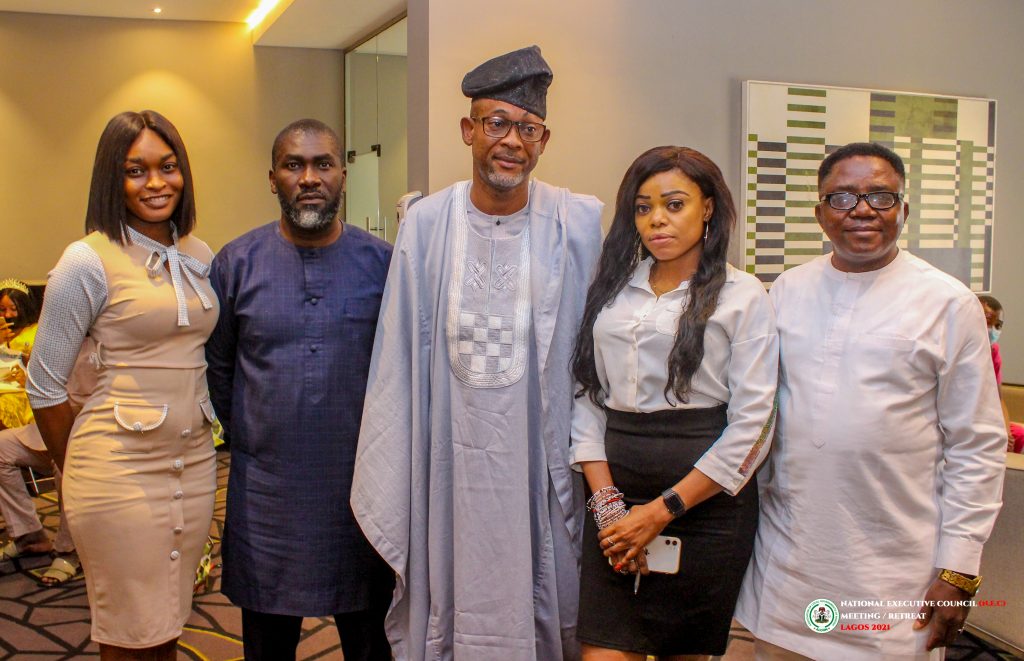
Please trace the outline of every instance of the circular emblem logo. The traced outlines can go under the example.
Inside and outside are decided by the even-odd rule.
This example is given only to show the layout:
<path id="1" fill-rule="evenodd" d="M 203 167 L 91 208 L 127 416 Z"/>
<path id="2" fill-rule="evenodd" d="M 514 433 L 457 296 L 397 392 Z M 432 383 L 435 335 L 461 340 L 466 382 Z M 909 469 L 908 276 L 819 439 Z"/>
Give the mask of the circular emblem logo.
<path id="1" fill-rule="evenodd" d="M 817 633 L 827 633 L 836 627 L 839 622 L 840 616 L 839 610 L 832 601 L 825 599 L 818 599 L 811 602 L 807 607 L 805 611 L 805 622 L 810 629 Z"/>

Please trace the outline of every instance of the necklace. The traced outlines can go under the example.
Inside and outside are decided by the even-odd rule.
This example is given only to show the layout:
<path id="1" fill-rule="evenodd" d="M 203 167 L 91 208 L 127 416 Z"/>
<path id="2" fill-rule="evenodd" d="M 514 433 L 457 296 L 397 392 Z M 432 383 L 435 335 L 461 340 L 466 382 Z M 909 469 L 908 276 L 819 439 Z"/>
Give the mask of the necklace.
<path id="1" fill-rule="evenodd" d="M 678 287 L 678 282 L 674 285 L 666 287 L 659 286 L 656 282 L 656 272 L 658 265 L 656 261 L 652 266 L 649 276 L 649 284 L 656 297 L 660 298 L 662 295 L 671 291 Z"/>

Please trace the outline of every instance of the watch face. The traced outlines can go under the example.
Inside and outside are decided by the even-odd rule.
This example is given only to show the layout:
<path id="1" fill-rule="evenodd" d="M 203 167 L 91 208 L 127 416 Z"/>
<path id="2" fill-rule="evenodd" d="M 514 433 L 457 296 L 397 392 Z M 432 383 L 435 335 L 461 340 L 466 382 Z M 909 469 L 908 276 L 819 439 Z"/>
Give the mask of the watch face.
<path id="1" fill-rule="evenodd" d="M 672 489 L 667 489 L 662 495 L 664 501 L 667 508 L 672 515 L 677 517 L 685 513 L 685 505 L 679 495 Z"/>

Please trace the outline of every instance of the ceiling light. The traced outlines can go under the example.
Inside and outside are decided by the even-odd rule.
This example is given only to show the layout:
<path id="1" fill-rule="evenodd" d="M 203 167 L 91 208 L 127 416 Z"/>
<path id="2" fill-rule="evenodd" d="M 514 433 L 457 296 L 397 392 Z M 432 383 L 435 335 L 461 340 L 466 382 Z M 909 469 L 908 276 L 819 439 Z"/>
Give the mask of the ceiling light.
<path id="1" fill-rule="evenodd" d="M 245 20 L 251 30 L 255 29 L 274 8 L 279 2 L 279 0 L 261 0 L 258 6 L 250 14 Z"/>
<path id="2" fill-rule="evenodd" d="M 162 13 L 162 8 L 158 7 L 154 7 L 153 12 L 154 14 L 158 14 Z"/>

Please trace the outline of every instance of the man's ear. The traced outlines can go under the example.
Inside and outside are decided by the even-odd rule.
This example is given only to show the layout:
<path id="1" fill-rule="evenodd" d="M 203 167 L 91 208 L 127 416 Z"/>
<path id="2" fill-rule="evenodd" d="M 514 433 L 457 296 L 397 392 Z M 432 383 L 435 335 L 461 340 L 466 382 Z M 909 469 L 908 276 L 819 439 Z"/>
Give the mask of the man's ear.
<path id="1" fill-rule="evenodd" d="M 474 126 L 474 121 L 468 117 L 463 117 L 460 121 L 460 128 L 463 141 L 467 146 L 472 145 Z"/>
<path id="2" fill-rule="evenodd" d="M 272 194 L 277 194 L 277 188 L 273 170 L 269 170 L 268 175 L 269 181 Z"/>
<path id="3" fill-rule="evenodd" d="M 550 129 L 545 128 L 545 131 L 539 145 L 538 154 L 543 154 L 547 143 L 550 138 L 551 134 Z"/>

